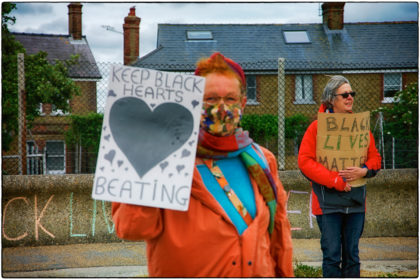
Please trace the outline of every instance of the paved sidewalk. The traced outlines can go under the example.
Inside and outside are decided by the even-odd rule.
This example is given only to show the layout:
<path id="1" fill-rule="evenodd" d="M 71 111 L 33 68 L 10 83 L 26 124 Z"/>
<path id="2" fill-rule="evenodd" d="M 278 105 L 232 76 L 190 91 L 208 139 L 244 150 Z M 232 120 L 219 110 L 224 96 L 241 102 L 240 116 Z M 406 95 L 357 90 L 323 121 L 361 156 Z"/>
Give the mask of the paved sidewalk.
<path id="1" fill-rule="evenodd" d="M 359 246 L 359 254 L 361 261 L 361 271 L 362 277 L 376 277 L 390 274 L 394 276 L 397 275 L 400 277 L 418 277 L 418 253 L 419 247 L 418 242 L 418 238 L 412 237 L 388 237 L 386 238 L 361 238 Z M 315 267 L 322 267 L 322 254 L 320 247 L 319 239 L 293 239 L 294 251 L 294 261 L 303 264 Z"/>
<path id="2" fill-rule="evenodd" d="M 145 244 L 141 242 L 124 242 L 120 243 L 92 244 L 84 244 L 53 246 L 2 248 L 2 276 L 26 278 L 31 277 L 139 277 L 147 276 L 147 261 L 145 255 Z M 411 237 L 406 238 L 365 238 L 360 241 L 360 255 L 362 262 L 362 270 L 368 271 L 394 274 L 398 272 L 410 277 L 418 277 L 418 239 Z M 320 250 L 319 239 L 293 239 L 294 251 L 294 262 L 314 266 L 321 266 L 322 255 Z"/>

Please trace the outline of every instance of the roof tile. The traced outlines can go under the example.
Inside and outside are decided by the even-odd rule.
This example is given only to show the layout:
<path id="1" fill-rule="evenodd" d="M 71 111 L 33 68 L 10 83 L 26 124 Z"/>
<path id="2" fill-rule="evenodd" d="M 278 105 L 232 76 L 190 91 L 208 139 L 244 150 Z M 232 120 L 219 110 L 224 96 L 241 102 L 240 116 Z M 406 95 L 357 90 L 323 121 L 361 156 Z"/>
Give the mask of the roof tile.
<path id="1" fill-rule="evenodd" d="M 286 59 L 286 70 L 311 70 L 320 68 L 329 69 L 344 69 L 348 70 L 365 69 L 404 68 L 417 68 L 418 62 L 418 22 L 386 22 L 382 23 L 355 23 L 345 24 L 343 30 L 337 31 L 328 30 L 323 24 L 158 24 L 158 49 L 138 59 L 134 65 L 140 67 L 151 67 L 163 70 L 192 71 L 195 67 L 196 62 L 199 58 L 209 56 L 214 52 L 218 51 L 240 63 L 247 70 L 276 71 L 278 58 L 282 57 Z M 287 30 L 306 30 L 312 43 L 294 44 L 286 44 L 282 32 Z M 213 34 L 213 40 L 203 40 L 187 41 L 186 36 L 186 30 L 210 30 Z"/>

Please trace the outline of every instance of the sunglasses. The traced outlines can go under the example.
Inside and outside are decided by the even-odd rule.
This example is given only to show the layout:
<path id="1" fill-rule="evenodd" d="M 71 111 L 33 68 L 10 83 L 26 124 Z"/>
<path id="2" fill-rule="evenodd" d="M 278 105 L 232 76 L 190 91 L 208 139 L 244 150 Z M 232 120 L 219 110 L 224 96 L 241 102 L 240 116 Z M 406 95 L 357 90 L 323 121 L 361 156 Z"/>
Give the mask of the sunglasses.
<path id="1" fill-rule="evenodd" d="M 347 99 L 349 96 L 350 94 L 353 98 L 354 96 L 355 98 L 356 92 L 348 92 L 350 93 L 336 94 L 334 95 L 337 96 L 341 96 L 345 99 Z"/>

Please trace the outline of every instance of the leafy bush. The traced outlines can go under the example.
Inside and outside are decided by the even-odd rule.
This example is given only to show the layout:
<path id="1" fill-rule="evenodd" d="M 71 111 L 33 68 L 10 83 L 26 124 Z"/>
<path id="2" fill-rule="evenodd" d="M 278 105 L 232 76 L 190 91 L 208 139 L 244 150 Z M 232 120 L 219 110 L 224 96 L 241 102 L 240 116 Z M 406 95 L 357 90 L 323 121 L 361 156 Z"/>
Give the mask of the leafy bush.
<path id="1" fill-rule="evenodd" d="M 261 115 L 253 114 L 246 114 L 242 116 L 241 125 L 243 129 L 249 131 L 250 135 L 256 142 L 260 142 L 264 141 L 265 142 L 277 137 L 278 133 L 278 121 L 276 115 L 266 114 Z"/>
<path id="2" fill-rule="evenodd" d="M 241 124 L 244 130 L 248 130 L 253 137 L 262 136 L 266 140 L 273 137 L 277 137 L 278 133 L 278 119 L 277 115 L 265 114 L 260 115 L 256 114 L 247 114 L 242 117 Z M 288 139 L 293 139 L 297 137 L 301 137 L 304 133 L 310 122 L 309 118 L 301 114 L 297 114 L 292 116 L 285 118 L 285 137 Z"/>
<path id="3" fill-rule="evenodd" d="M 71 115 L 71 124 L 70 128 L 66 133 L 66 143 L 70 145 L 79 144 L 84 148 L 91 152 L 95 154 L 95 158 L 96 158 L 99 148 L 103 118 L 103 114 L 94 113 L 90 113 L 86 115 Z"/>
<path id="4" fill-rule="evenodd" d="M 306 116 L 301 114 L 296 114 L 285 118 L 285 135 L 286 139 L 293 139 L 298 138 L 300 143 L 300 141 L 307 128 L 310 123 L 310 119 Z"/>

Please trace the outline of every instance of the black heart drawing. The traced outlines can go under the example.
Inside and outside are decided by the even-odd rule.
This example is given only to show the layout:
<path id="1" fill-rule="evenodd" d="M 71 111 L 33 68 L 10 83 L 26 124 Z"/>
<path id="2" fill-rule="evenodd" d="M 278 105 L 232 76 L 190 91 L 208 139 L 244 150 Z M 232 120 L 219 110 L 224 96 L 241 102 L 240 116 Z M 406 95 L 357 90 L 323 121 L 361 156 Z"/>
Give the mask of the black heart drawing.
<path id="1" fill-rule="evenodd" d="M 116 101 L 111 108 L 109 118 L 109 125 L 113 138 L 118 146 L 133 166 L 141 178 L 151 169 L 187 142 L 193 131 L 193 126 L 194 120 L 190 111 L 183 106 L 176 103 L 165 103 L 161 104 L 151 111 L 148 105 L 142 100 L 132 97 L 124 97 Z"/>
<path id="2" fill-rule="evenodd" d="M 111 164 L 111 166 L 116 153 L 115 150 L 111 150 L 106 154 L 105 153 L 104 158 L 110 162 Z"/>
<path id="3" fill-rule="evenodd" d="M 186 167 L 183 165 L 177 165 L 176 168 L 178 172 L 178 175 L 181 171 L 182 170 Z"/>
<path id="4" fill-rule="evenodd" d="M 187 157 L 192 153 L 187 150 L 185 148 L 182 152 L 182 157 L 181 155 L 182 158 Z"/>
<path id="5" fill-rule="evenodd" d="M 160 166 L 162 170 L 163 173 L 164 169 L 170 164 L 166 161 L 162 163 L 161 162 Z"/>
<path id="6" fill-rule="evenodd" d="M 194 109 L 195 109 L 195 108 L 199 103 L 199 102 L 195 100 L 194 99 L 191 103 Z"/>

